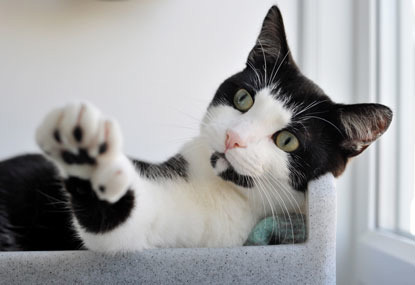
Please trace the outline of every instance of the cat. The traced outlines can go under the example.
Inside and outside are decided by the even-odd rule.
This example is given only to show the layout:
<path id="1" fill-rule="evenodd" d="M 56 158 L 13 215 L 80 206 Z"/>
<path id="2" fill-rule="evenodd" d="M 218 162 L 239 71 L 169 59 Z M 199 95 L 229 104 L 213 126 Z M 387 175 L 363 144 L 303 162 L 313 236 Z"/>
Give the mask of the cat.
<path id="1" fill-rule="evenodd" d="M 392 112 L 388 107 L 378 104 L 356 104 L 348 105 L 335 103 L 315 84 L 302 74 L 292 58 L 287 42 L 281 12 L 275 5 L 267 13 L 257 40 L 248 57 L 245 68 L 222 83 L 214 96 L 200 125 L 200 135 L 187 143 L 177 155 L 159 165 L 128 158 L 122 151 L 122 132 L 116 121 L 107 118 L 93 105 L 84 102 L 70 104 L 51 111 L 36 130 L 36 140 L 44 154 L 23 155 L 0 162 L 0 250 L 58 250 L 83 248 L 103 252 L 118 252 L 171 247 L 226 247 L 243 245 L 255 224 L 264 217 L 286 212 L 304 212 L 305 193 L 309 181 L 330 171 L 336 177 L 342 174 L 350 158 L 359 154 L 386 131 L 392 120 Z"/>

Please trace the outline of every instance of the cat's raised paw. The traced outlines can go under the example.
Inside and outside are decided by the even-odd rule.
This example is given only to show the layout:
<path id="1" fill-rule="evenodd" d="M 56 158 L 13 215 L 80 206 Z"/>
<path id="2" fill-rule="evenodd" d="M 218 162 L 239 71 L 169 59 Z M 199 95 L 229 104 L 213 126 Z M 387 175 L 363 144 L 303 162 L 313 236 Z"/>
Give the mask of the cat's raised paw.
<path id="1" fill-rule="evenodd" d="M 43 151 L 63 168 L 63 174 L 72 175 L 84 178 L 90 178 L 98 163 L 105 163 L 105 160 L 111 161 L 117 158 L 121 154 L 122 140 L 122 135 L 117 122 L 111 119 L 105 118 L 97 108 L 88 103 L 73 103 L 52 111 L 46 116 L 36 132 L 36 140 L 38 144 Z"/>

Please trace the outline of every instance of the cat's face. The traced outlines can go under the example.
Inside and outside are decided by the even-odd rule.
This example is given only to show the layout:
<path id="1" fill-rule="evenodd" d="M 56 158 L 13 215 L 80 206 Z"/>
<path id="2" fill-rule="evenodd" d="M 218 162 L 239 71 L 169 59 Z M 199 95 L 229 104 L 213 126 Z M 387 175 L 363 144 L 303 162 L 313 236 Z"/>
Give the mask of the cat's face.
<path id="1" fill-rule="evenodd" d="M 292 189 L 305 191 L 308 181 L 330 171 L 336 176 L 342 173 L 349 158 L 360 153 L 387 129 L 392 119 L 392 113 L 389 108 L 378 104 L 343 105 L 332 102 L 319 87 L 301 74 L 291 57 L 286 40 L 281 15 L 277 7 L 272 7 L 266 17 L 257 42 L 250 54 L 245 69 L 222 83 L 208 109 L 201 126 L 201 133 L 211 148 L 211 164 L 217 175 L 241 187 L 249 188 L 273 181 L 273 184 L 289 185 Z"/>

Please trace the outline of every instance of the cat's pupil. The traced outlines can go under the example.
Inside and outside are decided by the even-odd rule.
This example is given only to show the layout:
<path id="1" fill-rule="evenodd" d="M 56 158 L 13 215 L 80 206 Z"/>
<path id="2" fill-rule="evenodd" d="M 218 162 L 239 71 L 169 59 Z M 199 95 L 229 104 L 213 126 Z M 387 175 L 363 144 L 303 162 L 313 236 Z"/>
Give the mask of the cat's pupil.
<path id="1" fill-rule="evenodd" d="M 247 97 L 247 94 L 245 94 L 241 96 L 239 100 L 240 103 L 243 103 L 243 100 L 244 102 Z"/>
<path id="2" fill-rule="evenodd" d="M 291 137 L 289 137 L 284 141 L 284 145 L 288 145 L 291 141 Z"/>

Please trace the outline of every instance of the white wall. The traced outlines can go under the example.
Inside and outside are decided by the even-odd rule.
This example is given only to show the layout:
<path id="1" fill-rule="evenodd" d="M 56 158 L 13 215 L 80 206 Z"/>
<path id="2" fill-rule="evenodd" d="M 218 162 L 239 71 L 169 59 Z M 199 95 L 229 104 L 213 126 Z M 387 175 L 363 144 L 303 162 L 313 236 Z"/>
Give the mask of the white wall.
<path id="1" fill-rule="evenodd" d="M 126 140 L 126 153 L 144 159 L 161 160 L 173 154 L 185 140 L 197 134 L 198 122 L 219 84 L 230 75 L 243 68 L 246 58 L 255 41 L 265 14 L 275 1 L 248 1 L 234 0 L 228 1 L 156 0 L 126 1 L 58 0 L 16 1 L 12 0 L 1 0 L 0 8 L 0 159 L 24 152 L 37 150 L 34 141 L 34 130 L 45 113 L 53 108 L 74 100 L 89 100 L 120 121 Z M 297 50 L 297 36 L 296 1 L 278 1 L 285 17 L 289 38 L 295 54 Z"/>

